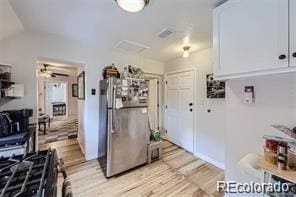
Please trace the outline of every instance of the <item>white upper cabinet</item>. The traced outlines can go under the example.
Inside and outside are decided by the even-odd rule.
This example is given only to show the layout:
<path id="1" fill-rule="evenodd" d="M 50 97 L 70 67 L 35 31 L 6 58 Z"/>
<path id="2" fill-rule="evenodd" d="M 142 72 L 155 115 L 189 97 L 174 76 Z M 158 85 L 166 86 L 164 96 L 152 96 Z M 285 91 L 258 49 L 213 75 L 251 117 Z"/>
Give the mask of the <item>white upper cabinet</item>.
<path id="1" fill-rule="evenodd" d="M 213 36 L 214 58 L 214 74 L 216 79 L 227 79 L 232 78 L 253 76 L 265 74 L 285 72 L 289 72 L 290 61 L 289 39 L 289 17 L 294 18 L 294 22 L 291 21 L 294 31 L 292 36 L 294 40 L 293 45 L 295 51 L 296 46 L 295 42 L 296 38 L 296 21 L 295 17 L 296 13 L 296 0 L 290 0 L 293 5 L 290 5 L 290 17 L 289 14 L 289 0 L 230 0 L 214 10 Z"/>
<path id="2" fill-rule="evenodd" d="M 292 66 L 296 67 L 296 0 L 290 0 L 290 63 L 291 61 L 290 66 Z"/>

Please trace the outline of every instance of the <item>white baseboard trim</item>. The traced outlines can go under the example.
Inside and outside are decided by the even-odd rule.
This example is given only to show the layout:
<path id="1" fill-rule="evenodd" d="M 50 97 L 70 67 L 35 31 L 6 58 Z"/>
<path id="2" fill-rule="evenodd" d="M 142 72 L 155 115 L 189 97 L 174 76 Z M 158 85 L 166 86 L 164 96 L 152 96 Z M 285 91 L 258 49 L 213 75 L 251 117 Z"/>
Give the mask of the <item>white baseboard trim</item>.
<path id="1" fill-rule="evenodd" d="M 85 155 L 85 158 L 87 161 L 97 159 L 98 157 L 98 155 L 96 154 L 92 155 Z"/>
<path id="2" fill-rule="evenodd" d="M 77 139 L 77 140 L 80 147 L 81 151 L 83 154 L 84 155 L 85 155 L 85 151 L 83 145 L 81 144 L 81 140 L 79 136 L 79 133 Z"/>
<path id="3" fill-rule="evenodd" d="M 225 170 L 225 164 L 221 162 L 219 162 L 203 154 L 197 152 L 195 153 L 194 154 L 194 155 L 201 159 L 214 165 L 217 167 L 222 169 Z"/>
<path id="4" fill-rule="evenodd" d="M 84 156 L 85 152 L 82 145 L 79 140 L 77 140 L 81 150 Z"/>
<path id="5" fill-rule="evenodd" d="M 91 155 L 87 155 L 86 156 L 85 151 L 82 145 L 79 137 L 78 136 L 77 140 L 81 150 L 84 156 L 86 161 L 92 160 L 98 158 L 98 155 L 97 154 Z"/>

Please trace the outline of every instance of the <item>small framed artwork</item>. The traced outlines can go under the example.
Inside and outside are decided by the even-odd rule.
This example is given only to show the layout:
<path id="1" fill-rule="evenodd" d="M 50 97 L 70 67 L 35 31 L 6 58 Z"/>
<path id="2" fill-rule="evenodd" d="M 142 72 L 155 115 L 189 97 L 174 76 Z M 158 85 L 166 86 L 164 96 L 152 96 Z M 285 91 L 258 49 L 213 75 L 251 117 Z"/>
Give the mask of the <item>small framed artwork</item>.
<path id="1" fill-rule="evenodd" d="M 207 83 L 207 98 L 225 98 L 225 81 L 222 81 L 214 80 L 213 74 L 208 74 L 206 75 Z"/>
<path id="2" fill-rule="evenodd" d="M 78 84 L 72 84 L 72 97 L 78 97 Z"/>
<path id="3" fill-rule="evenodd" d="M 78 90 L 78 99 L 84 100 L 85 98 L 85 73 L 84 71 L 80 73 L 77 78 Z"/>

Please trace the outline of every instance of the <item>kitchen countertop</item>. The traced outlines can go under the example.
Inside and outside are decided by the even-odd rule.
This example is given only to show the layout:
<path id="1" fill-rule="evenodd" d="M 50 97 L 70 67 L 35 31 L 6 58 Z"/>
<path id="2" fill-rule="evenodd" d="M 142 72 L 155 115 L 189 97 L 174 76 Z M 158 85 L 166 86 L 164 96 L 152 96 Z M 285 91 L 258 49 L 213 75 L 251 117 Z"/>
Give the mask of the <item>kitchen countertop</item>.
<path id="1" fill-rule="evenodd" d="M 257 167 L 263 169 L 265 171 L 275 175 L 281 178 L 285 179 L 294 183 L 296 183 L 296 171 L 290 170 L 292 169 L 282 170 L 278 169 L 277 166 L 269 163 L 264 160 L 264 157 L 262 157 L 259 161 L 257 165 Z"/>

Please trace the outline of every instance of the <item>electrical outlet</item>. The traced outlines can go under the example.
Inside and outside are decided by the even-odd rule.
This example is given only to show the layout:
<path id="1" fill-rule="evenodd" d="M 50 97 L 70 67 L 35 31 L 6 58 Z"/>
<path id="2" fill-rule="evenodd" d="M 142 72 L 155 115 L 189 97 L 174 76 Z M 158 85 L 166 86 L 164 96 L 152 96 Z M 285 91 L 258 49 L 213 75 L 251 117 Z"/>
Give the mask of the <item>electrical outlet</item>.
<path id="1" fill-rule="evenodd" d="M 92 95 L 96 95 L 96 89 L 91 89 L 91 93 Z"/>

